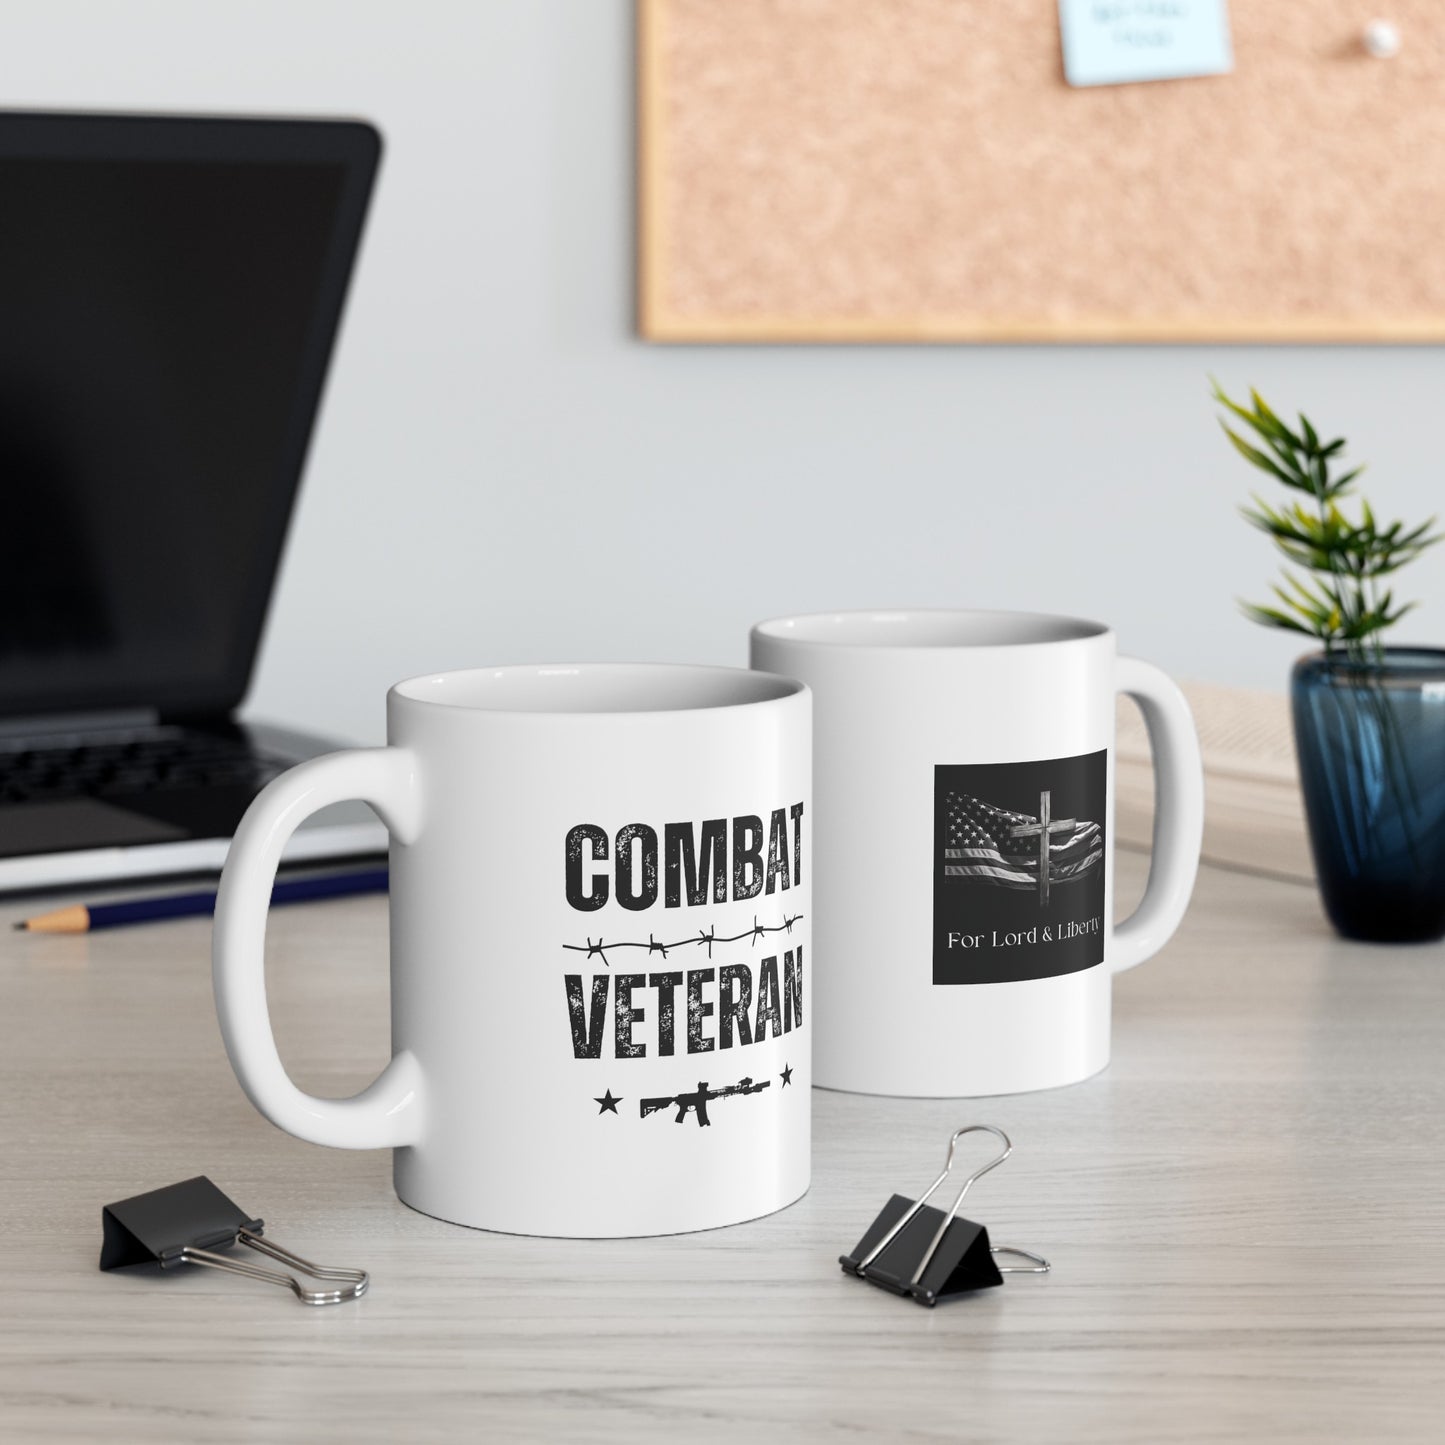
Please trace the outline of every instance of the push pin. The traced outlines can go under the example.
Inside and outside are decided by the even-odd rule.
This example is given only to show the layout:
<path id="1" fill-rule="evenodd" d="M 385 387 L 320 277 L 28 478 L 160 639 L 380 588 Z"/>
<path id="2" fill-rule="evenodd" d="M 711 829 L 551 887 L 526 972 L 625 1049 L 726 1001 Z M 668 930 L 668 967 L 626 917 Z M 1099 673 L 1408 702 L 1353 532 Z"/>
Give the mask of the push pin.
<path id="1" fill-rule="evenodd" d="M 1003 1275 L 1013 1273 L 1047 1274 L 1051 1267 L 1047 1260 L 1029 1251 L 1009 1246 L 991 1246 L 986 1227 L 957 1215 L 960 1204 L 976 1180 L 1005 1161 L 1013 1150 L 1005 1132 L 987 1124 L 961 1127 L 951 1137 L 944 1169 L 916 1202 L 895 1193 L 851 1253 L 839 1258 L 843 1270 L 931 1308 L 944 1297 L 1003 1284 Z M 1004 1145 L 1001 1153 L 967 1177 L 946 1214 L 926 1202 L 943 1185 L 952 1170 L 958 1140 L 973 1131 L 994 1134 Z M 994 1258 L 1003 1254 L 1032 1261 L 1029 1266 L 1000 1266 Z"/>
<path id="2" fill-rule="evenodd" d="M 199 1176 L 103 1207 L 103 1243 L 99 1268 L 108 1270 L 146 1263 L 158 1263 L 163 1270 L 188 1263 L 220 1269 L 289 1288 L 306 1305 L 329 1305 L 361 1297 L 370 1285 L 366 1271 L 315 1265 L 263 1237 L 263 1220 L 249 1217 L 205 1176 Z M 215 1252 L 240 1243 L 316 1280 L 339 1282 L 336 1288 L 306 1289 L 294 1275 Z"/>
<path id="3" fill-rule="evenodd" d="M 1362 33 L 1362 44 L 1367 54 L 1376 59 L 1390 59 L 1398 55 L 1401 45 L 1400 33 L 1395 25 L 1385 20 L 1375 20 L 1366 25 Z"/>

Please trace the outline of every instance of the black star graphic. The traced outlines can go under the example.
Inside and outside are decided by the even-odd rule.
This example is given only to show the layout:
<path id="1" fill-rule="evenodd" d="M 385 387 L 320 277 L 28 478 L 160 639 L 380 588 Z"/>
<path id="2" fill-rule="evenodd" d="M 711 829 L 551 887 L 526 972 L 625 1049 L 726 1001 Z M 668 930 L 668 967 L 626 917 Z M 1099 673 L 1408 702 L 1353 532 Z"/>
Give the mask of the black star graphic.
<path id="1" fill-rule="evenodd" d="M 793 1072 L 790 1065 L 786 1065 L 780 1076 L 782 1080 L 782 1087 L 787 1087 L 791 1082 Z"/>
<path id="2" fill-rule="evenodd" d="M 594 1099 L 600 1105 L 599 1113 L 610 1112 L 617 1115 L 617 1103 L 622 1102 L 620 1098 L 612 1096 L 609 1088 L 602 1097 Z"/>

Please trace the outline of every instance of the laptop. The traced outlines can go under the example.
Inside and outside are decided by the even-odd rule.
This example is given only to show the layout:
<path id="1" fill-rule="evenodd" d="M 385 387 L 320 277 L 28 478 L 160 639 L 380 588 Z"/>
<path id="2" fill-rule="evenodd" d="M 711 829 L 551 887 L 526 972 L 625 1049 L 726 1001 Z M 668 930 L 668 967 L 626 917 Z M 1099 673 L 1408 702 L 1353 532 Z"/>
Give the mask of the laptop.
<path id="1" fill-rule="evenodd" d="M 237 719 L 252 671 L 379 158 L 379 135 L 366 123 L 0 113 L 0 493 L 6 504 L 0 535 L 0 891 L 219 869 L 235 826 L 258 790 L 283 769 L 338 745 L 293 729 Z M 384 850 L 385 832 L 362 804 L 327 809 L 295 834 L 287 859 L 341 859 Z"/>

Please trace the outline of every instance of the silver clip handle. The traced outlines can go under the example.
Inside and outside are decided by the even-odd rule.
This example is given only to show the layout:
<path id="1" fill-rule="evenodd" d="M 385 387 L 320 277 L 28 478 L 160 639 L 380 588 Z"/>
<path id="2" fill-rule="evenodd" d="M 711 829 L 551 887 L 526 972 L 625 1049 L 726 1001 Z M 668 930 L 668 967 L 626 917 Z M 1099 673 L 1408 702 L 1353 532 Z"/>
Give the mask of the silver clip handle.
<path id="1" fill-rule="evenodd" d="M 180 1250 L 179 1261 L 215 1268 L 289 1288 L 302 1303 L 317 1306 L 336 1304 L 361 1297 L 369 1288 L 369 1274 L 363 1270 L 317 1265 L 242 1227 L 236 1236 L 239 1242 L 303 1274 L 319 1280 L 344 1282 L 344 1287 L 328 1289 L 308 1289 L 293 1275 L 189 1245 Z"/>
<path id="2" fill-rule="evenodd" d="M 946 1180 L 953 1166 L 957 1143 L 964 1135 L 974 1132 L 989 1132 L 1004 1142 L 1003 1152 L 969 1176 L 963 1185 L 951 1209 L 933 1239 L 910 1283 L 916 1285 L 934 1254 L 968 1189 L 980 1177 L 1006 1160 L 1012 1152 L 1011 1141 L 1003 1131 L 993 1126 L 981 1125 L 962 1126 L 951 1136 L 944 1168 L 940 1174 L 859 1264 L 858 1271 L 861 1275 L 880 1255 Z"/>
<path id="3" fill-rule="evenodd" d="M 1021 1273 L 1043 1274 L 1051 1272 L 1051 1263 L 1040 1255 L 1018 1247 L 1008 1246 L 991 1246 L 991 1252 L 994 1256 L 1009 1255 L 1024 1258 L 1032 1261 L 1032 1266 L 997 1266 L 1000 1274 Z"/>
<path id="4" fill-rule="evenodd" d="M 910 1282 L 914 1286 L 918 1285 L 953 1220 L 966 1194 L 976 1180 L 1005 1161 L 1012 1152 L 1011 1141 L 1003 1131 L 993 1126 L 974 1125 L 965 1127 L 955 1132 L 950 1141 L 948 1160 L 943 1171 L 933 1188 L 942 1183 L 952 1167 L 954 1149 L 958 1139 L 970 1132 L 988 1132 L 996 1136 L 1004 1145 L 1003 1151 L 971 1174 L 964 1182 L 923 1256 Z"/>

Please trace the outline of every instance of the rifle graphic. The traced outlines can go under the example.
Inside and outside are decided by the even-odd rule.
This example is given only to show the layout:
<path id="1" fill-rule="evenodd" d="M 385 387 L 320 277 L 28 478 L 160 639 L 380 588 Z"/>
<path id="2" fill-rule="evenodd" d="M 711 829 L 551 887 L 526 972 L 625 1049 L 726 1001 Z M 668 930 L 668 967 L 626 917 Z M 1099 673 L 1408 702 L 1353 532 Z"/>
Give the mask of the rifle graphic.
<path id="1" fill-rule="evenodd" d="M 683 1124 L 689 1112 L 695 1111 L 699 1127 L 710 1127 L 707 1106 L 709 1101 L 731 1096 L 757 1093 L 770 1087 L 770 1079 L 756 1084 L 748 1075 L 736 1084 L 715 1090 L 710 1089 L 706 1081 L 700 1081 L 696 1091 L 668 1097 L 643 1098 L 640 1102 L 640 1113 L 643 1118 L 674 1105 L 678 1110 L 674 1123 Z"/>

